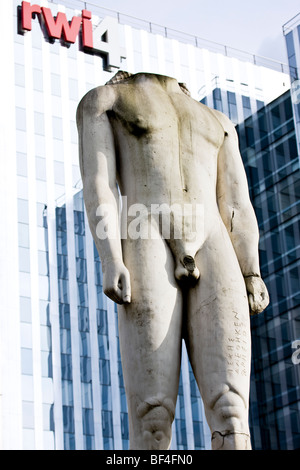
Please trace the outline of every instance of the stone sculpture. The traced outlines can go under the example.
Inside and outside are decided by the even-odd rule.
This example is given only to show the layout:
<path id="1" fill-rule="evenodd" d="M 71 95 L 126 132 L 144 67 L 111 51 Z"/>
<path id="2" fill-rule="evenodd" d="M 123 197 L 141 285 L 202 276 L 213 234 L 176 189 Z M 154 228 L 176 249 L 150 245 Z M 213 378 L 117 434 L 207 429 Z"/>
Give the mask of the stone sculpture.
<path id="1" fill-rule="evenodd" d="M 87 93 L 79 105 L 77 114 L 80 160 L 85 204 L 91 229 L 102 263 L 104 293 L 118 304 L 119 332 L 122 363 L 128 405 L 131 449 L 168 449 L 171 441 L 171 426 L 174 418 L 179 379 L 182 341 L 184 337 L 192 367 L 203 399 L 207 421 L 212 432 L 212 449 L 251 449 L 248 422 L 248 411 L 251 343 L 249 314 L 260 313 L 269 303 L 268 293 L 260 274 L 258 251 L 259 236 L 256 218 L 249 198 L 247 182 L 234 126 L 225 115 L 209 108 L 191 98 L 186 87 L 172 78 L 156 74 L 119 72 L 110 82 Z M 120 194 L 124 197 L 122 217 L 120 217 Z"/>

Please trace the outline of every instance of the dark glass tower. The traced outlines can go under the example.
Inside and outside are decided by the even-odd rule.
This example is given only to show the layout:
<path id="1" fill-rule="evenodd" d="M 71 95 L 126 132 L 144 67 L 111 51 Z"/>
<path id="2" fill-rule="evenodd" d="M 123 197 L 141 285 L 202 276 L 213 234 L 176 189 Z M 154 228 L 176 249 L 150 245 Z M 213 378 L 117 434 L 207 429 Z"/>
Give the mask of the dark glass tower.
<path id="1" fill-rule="evenodd" d="M 300 366 L 292 361 L 294 341 L 300 338 L 300 232 L 300 175 L 294 119 L 290 91 L 286 93 L 254 114 L 237 127 L 240 143 L 240 147 L 248 178 L 250 194 L 258 220 L 260 231 L 260 256 L 262 276 L 268 287 L 270 295 L 270 304 L 264 313 L 252 318 L 252 334 L 253 348 L 251 394 L 251 422 L 253 445 L 254 449 L 300 449 Z"/>
<path id="2" fill-rule="evenodd" d="M 292 99 L 294 116 L 299 156 L 300 154 L 300 78 L 299 74 L 300 60 L 300 13 L 286 23 L 283 27 L 283 33 L 285 37 L 287 54 L 288 59 L 290 76 L 291 80 L 291 97 Z"/>

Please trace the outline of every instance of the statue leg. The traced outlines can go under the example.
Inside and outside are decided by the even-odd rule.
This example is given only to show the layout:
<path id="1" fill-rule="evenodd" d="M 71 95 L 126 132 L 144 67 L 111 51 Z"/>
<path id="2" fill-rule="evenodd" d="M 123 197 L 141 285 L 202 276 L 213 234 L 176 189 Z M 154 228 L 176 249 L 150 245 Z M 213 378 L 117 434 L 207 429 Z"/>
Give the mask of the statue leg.
<path id="1" fill-rule="evenodd" d="M 171 428 L 175 413 L 180 367 L 181 345 L 182 309 L 182 296 L 174 278 L 174 261 L 169 248 L 161 238 L 156 240 L 126 240 L 123 247 L 124 261 L 131 275 L 132 302 L 128 305 L 118 307 L 120 347 L 129 416 L 130 448 L 135 450 L 168 449 L 171 442 Z"/>
<path id="2" fill-rule="evenodd" d="M 251 449 L 248 421 L 248 411 L 251 347 L 249 309 L 244 280 L 231 245 L 227 242 L 225 248 L 223 237 L 219 239 L 214 240 L 210 247 L 206 247 L 197 254 L 197 263 L 200 269 L 201 275 L 199 283 L 189 291 L 189 300 L 187 332 L 187 344 L 191 362 L 204 404 L 207 419 L 212 435 L 212 449 Z"/>

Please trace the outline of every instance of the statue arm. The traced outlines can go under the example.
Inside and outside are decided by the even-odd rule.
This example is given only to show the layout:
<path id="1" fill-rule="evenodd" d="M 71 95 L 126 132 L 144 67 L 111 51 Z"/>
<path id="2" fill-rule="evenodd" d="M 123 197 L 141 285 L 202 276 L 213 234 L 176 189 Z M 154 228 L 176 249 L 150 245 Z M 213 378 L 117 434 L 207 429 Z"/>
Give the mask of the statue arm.
<path id="1" fill-rule="evenodd" d="M 129 274 L 123 262 L 119 225 L 119 196 L 117 187 L 116 160 L 113 132 L 106 113 L 112 106 L 114 97 L 111 87 L 101 87 L 88 93 L 79 104 L 77 112 L 77 123 L 79 138 L 79 154 L 81 174 L 83 183 L 83 194 L 90 228 L 101 260 L 103 273 L 103 287 L 105 294 L 117 303 L 130 302 L 130 285 Z"/>
<path id="2" fill-rule="evenodd" d="M 266 287 L 261 278 L 259 262 L 259 252 L 258 248 L 259 240 L 259 231 L 257 221 L 252 204 L 250 200 L 247 180 L 245 171 L 239 149 L 238 140 L 235 128 L 231 122 L 225 115 L 218 113 L 217 116 L 224 129 L 224 141 L 219 153 L 218 160 L 217 195 L 217 200 L 220 213 L 230 237 L 244 277 L 249 299 L 251 313 L 258 313 L 266 308 L 269 302 L 269 297 Z"/>

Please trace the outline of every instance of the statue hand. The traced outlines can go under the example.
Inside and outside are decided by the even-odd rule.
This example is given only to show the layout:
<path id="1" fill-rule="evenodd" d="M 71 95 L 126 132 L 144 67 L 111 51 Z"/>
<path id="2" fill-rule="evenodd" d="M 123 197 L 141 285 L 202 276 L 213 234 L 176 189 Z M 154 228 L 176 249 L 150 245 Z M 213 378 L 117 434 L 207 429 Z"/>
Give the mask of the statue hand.
<path id="1" fill-rule="evenodd" d="M 103 291 L 110 299 L 119 304 L 130 303 L 131 301 L 131 296 L 130 275 L 122 260 L 116 259 L 111 259 L 103 263 Z"/>
<path id="2" fill-rule="evenodd" d="M 250 276 L 245 278 L 246 288 L 247 290 L 250 309 L 250 314 L 253 315 L 260 313 L 268 306 L 269 302 L 269 296 L 267 288 L 261 277 L 255 276 Z"/>

